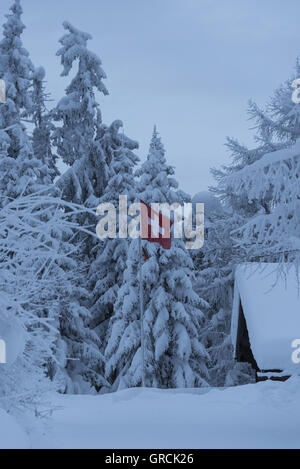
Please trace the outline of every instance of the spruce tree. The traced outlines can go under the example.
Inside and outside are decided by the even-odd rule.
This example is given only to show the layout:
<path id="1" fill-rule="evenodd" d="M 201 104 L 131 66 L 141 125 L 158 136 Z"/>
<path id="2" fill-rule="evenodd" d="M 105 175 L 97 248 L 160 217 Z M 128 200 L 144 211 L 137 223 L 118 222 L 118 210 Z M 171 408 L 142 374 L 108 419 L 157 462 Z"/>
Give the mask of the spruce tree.
<path id="1" fill-rule="evenodd" d="M 232 164 L 223 171 L 214 171 L 218 182 L 217 191 L 222 198 L 228 201 L 234 212 L 242 216 L 235 228 L 234 241 L 244 255 L 244 260 L 261 261 L 275 261 L 286 256 L 292 255 L 293 245 L 292 239 L 297 234 L 297 217 L 295 213 L 298 197 L 297 193 L 298 169 L 297 147 L 300 135 L 299 126 L 300 113 L 298 104 L 292 101 L 293 89 L 292 85 L 295 78 L 299 78 L 300 66 L 297 60 L 295 73 L 275 91 L 269 100 L 265 110 L 261 110 L 255 103 L 250 103 L 250 116 L 255 122 L 255 139 L 260 145 L 258 149 L 246 150 L 231 140 L 234 158 Z"/>
<path id="2" fill-rule="evenodd" d="M 47 179 L 43 181 L 46 184 L 52 184 L 54 180 L 59 174 L 56 164 L 57 156 L 53 154 L 52 148 L 51 137 L 52 132 L 54 129 L 51 113 L 47 110 L 46 103 L 49 99 L 49 94 L 46 93 L 45 88 L 45 71 L 43 67 L 39 67 L 34 70 L 33 77 L 33 84 L 31 96 L 32 102 L 32 107 L 31 111 L 34 128 L 32 138 L 32 144 L 35 157 L 47 168 Z"/>
<path id="3" fill-rule="evenodd" d="M 299 59 L 297 59 L 294 71 L 289 78 L 276 89 L 269 99 L 264 109 L 262 109 L 252 100 L 249 101 L 248 112 L 250 118 L 254 124 L 254 140 L 256 144 L 255 148 L 250 149 L 243 145 L 233 138 L 227 138 L 226 145 L 231 154 L 232 163 L 219 169 L 212 169 L 212 172 L 217 182 L 217 186 L 211 189 L 223 200 L 238 214 L 244 217 L 244 221 L 258 213 L 270 214 L 274 200 L 274 196 L 271 185 L 263 194 L 258 192 L 250 198 L 246 187 L 240 186 L 238 191 L 229 183 L 236 173 L 260 160 L 265 155 L 291 147 L 300 136 L 299 124 L 300 120 L 300 109 L 298 103 L 293 102 L 292 95 L 294 90 L 293 83 L 300 75 L 300 64 Z"/>
<path id="4" fill-rule="evenodd" d="M 92 324 L 96 331 L 102 343 L 101 351 L 104 350 L 110 333 L 107 329 L 109 320 L 114 313 L 118 290 L 123 285 L 129 243 L 128 239 L 107 239 L 99 240 L 94 246 L 91 252 L 91 265 L 89 270 L 88 279 L 89 290 L 91 291 L 91 302 Z M 102 139 L 102 144 L 109 164 L 108 181 L 104 194 L 99 200 L 99 204 L 104 203 L 111 203 L 116 207 L 117 225 L 117 234 L 119 226 L 119 213 L 118 208 L 120 195 L 127 196 L 127 203 L 130 204 L 136 201 L 137 194 L 134 173 L 135 167 L 139 160 L 133 150 L 138 148 L 138 143 L 130 139 L 121 132 L 119 130 L 123 124 L 119 120 L 114 122 L 105 132 Z"/>
<path id="5" fill-rule="evenodd" d="M 27 194 L 43 188 L 40 182 L 47 174 L 47 169 L 35 158 L 31 141 L 28 135 L 23 119 L 31 115 L 32 103 L 30 89 L 34 68 L 27 51 L 23 46 L 21 37 L 25 27 L 21 20 L 22 10 L 19 0 L 15 0 L 10 10 L 3 28 L 3 38 L 0 44 L 0 76 L 6 84 L 6 102 L 0 106 L 0 187 L 1 199 L 0 204 L 4 205 L 21 194 Z"/>
<path id="6" fill-rule="evenodd" d="M 70 168 L 55 182 L 64 199 L 82 205 L 83 210 L 80 215 L 76 214 L 74 222 L 88 230 L 90 226 L 95 226 L 96 217 L 84 211 L 84 207 L 89 207 L 95 210 L 103 193 L 107 172 L 105 156 L 101 143 L 101 139 L 105 133 L 105 127 L 102 123 L 101 114 L 95 95 L 96 90 L 106 95 L 107 91 L 102 81 L 105 77 L 100 60 L 97 55 L 88 50 L 86 42 L 92 38 L 89 34 L 80 31 L 67 22 L 62 23 L 67 32 L 60 40 L 62 46 L 57 53 L 61 58 L 63 69 L 62 76 L 68 76 L 78 62 L 78 67 L 72 80 L 66 90 L 66 94 L 59 102 L 52 112 L 53 119 L 60 124 L 53 131 L 53 142 L 57 149 L 57 153 Z M 103 358 L 99 350 L 101 345 L 98 337 L 90 325 L 92 317 L 90 313 L 90 292 L 88 286 L 88 274 L 91 252 L 95 242 L 88 233 L 79 232 L 77 236 L 67 240 L 73 247 L 74 253 L 72 257 L 74 266 L 79 274 L 73 281 L 71 287 L 67 292 L 69 301 L 65 302 L 61 315 L 60 330 L 64 341 L 67 347 L 67 371 L 70 378 L 67 388 L 67 392 L 85 392 L 90 385 L 99 390 L 105 382 L 98 370 L 103 366 Z"/>
<path id="7" fill-rule="evenodd" d="M 92 37 L 87 33 L 79 31 L 68 22 L 64 22 L 63 25 L 67 32 L 60 40 L 62 46 L 57 53 L 61 58 L 63 69 L 62 76 L 68 76 L 73 69 L 74 64 L 78 62 L 78 67 L 74 77 L 66 89 L 66 94 L 59 102 L 53 112 L 54 121 L 60 122 L 53 134 L 53 141 L 59 155 L 70 168 L 58 183 L 65 198 L 78 203 L 86 203 L 90 206 L 96 206 L 97 199 L 102 195 L 105 181 L 105 156 L 99 142 L 103 133 L 100 109 L 95 96 L 96 90 L 105 95 L 109 94 L 102 80 L 107 77 L 102 69 L 100 57 L 87 49 L 87 43 Z"/>
<path id="8" fill-rule="evenodd" d="M 147 386 L 166 388 L 173 387 L 196 387 L 204 385 L 208 376 L 206 365 L 208 355 L 200 340 L 201 328 L 204 321 L 204 313 L 208 304 L 195 293 L 193 286 L 194 275 L 192 259 L 182 240 L 173 238 L 171 250 L 164 250 L 160 245 L 143 241 L 143 245 L 149 261 L 143 263 L 142 274 L 143 280 L 144 300 L 145 366 Z M 114 315 L 111 320 L 109 338 L 105 353 L 107 358 L 106 375 L 112 384 L 112 389 L 142 385 L 142 368 L 139 300 L 137 272 L 138 256 L 138 240 L 132 240 L 130 246 L 123 284 L 119 290 Z M 155 128 L 148 157 L 137 172 L 139 179 L 139 197 L 149 205 L 153 202 L 164 203 L 181 202 L 188 197 L 178 190 L 178 185 L 174 177 L 174 169 L 166 163 L 164 148 Z"/>

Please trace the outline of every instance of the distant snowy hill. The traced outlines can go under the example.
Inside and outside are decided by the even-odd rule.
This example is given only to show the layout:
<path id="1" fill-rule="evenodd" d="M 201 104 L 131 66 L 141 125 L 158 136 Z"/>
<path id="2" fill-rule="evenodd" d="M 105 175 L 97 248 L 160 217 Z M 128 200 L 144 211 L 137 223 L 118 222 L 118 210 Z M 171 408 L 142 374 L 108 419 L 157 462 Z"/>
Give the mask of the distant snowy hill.
<path id="1" fill-rule="evenodd" d="M 221 213 L 222 209 L 222 205 L 219 201 L 214 195 L 207 191 L 202 191 L 204 192 L 199 192 L 192 197 L 192 202 L 195 203 L 204 203 L 205 214 L 209 216 L 209 214 L 214 213 Z"/>

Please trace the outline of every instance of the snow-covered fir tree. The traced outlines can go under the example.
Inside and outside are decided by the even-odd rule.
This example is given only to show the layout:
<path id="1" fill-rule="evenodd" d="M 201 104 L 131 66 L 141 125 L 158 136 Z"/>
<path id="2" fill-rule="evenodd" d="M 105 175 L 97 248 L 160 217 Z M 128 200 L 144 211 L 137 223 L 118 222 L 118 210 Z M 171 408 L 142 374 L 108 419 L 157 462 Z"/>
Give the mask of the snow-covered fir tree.
<path id="1" fill-rule="evenodd" d="M 62 316 L 62 334 L 68 345 L 69 354 L 79 360 L 70 360 L 67 367 L 69 374 L 72 378 L 74 389 L 88 390 L 88 383 L 97 390 L 103 388 L 108 390 L 109 384 L 104 377 L 104 351 L 109 318 L 113 312 L 117 291 L 123 281 L 123 272 L 125 268 L 128 246 L 128 239 L 107 239 L 103 241 L 83 233 L 79 243 L 75 242 L 75 248 L 79 254 L 75 254 L 75 261 L 82 274 L 73 284 L 75 288 L 71 290 L 70 301 L 71 307 L 67 304 Z M 99 133 L 97 137 L 97 141 L 107 163 L 108 169 L 106 173 L 107 183 L 104 194 L 99 198 L 93 195 L 86 201 L 86 205 L 92 204 L 93 210 L 101 203 L 109 202 L 118 207 L 119 195 L 127 195 L 128 203 L 133 202 L 136 196 L 135 183 L 133 173 L 139 158 L 132 151 L 139 147 L 137 142 L 127 137 L 120 129 L 123 125 L 120 120 L 116 120 L 108 127 L 102 125 L 98 127 Z M 93 214 L 86 215 L 83 209 L 83 216 L 75 218 L 81 226 L 86 227 L 88 219 L 92 221 L 91 226 L 94 231 L 96 219 Z M 66 174 L 67 179 L 73 168 L 77 166 L 76 161 Z M 80 376 L 84 380 L 80 385 Z M 96 190 L 93 194 L 101 194 Z M 68 391 L 72 389 L 70 382 Z M 86 160 L 82 158 L 79 162 Z M 65 175 L 60 179 L 64 180 Z"/>
<path id="2" fill-rule="evenodd" d="M 80 203 L 84 202 L 91 196 L 90 205 L 95 202 L 95 197 L 102 196 L 105 167 L 104 155 L 99 144 L 99 133 L 101 125 L 101 113 L 95 96 L 96 90 L 107 96 L 108 92 L 103 82 L 106 76 L 102 68 L 100 57 L 87 49 L 87 41 L 92 38 L 89 34 L 79 31 L 68 22 L 64 22 L 63 25 L 67 32 L 60 40 L 62 46 L 57 53 L 61 58 L 63 69 L 62 76 L 68 76 L 73 69 L 75 62 L 78 66 L 75 75 L 66 89 L 66 94 L 59 102 L 53 112 L 54 119 L 59 123 L 53 134 L 53 141 L 57 149 L 58 154 L 67 165 L 71 166 L 71 169 L 61 182 L 65 196 Z"/>
<path id="3" fill-rule="evenodd" d="M 88 34 L 80 31 L 65 21 L 63 25 L 67 33 L 60 39 L 61 47 L 57 54 L 61 59 L 63 69 L 62 76 L 72 75 L 76 66 L 75 74 L 66 90 L 66 94 L 59 102 L 51 114 L 53 118 L 58 124 L 53 133 L 53 142 L 57 149 L 58 154 L 69 168 L 57 181 L 56 185 L 64 199 L 84 206 L 93 208 L 94 213 L 83 210 L 80 214 L 76 214 L 76 223 L 88 230 L 89 225 L 96 227 L 95 210 L 99 202 L 99 198 L 103 193 L 107 170 L 105 160 L 105 155 L 100 142 L 104 132 L 99 106 L 94 93 L 98 91 L 106 95 L 107 91 L 102 81 L 105 77 L 99 57 L 87 49 L 87 43 L 92 37 Z M 68 382 L 67 391 L 71 392 L 86 391 L 90 383 L 98 388 L 105 382 L 97 370 L 101 367 L 100 341 L 96 334 L 89 326 L 91 318 L 89 307 L 88 273 L 90 252 L 95 242 L 87 232 L 79 231 L 76 236 L 67 241 L 73 244 L 73 262 L 78 274 L 77 278 L 73 280 L 67 292 L 67 300 L 62 310 L 60 328 L 63 339 L 67 346 L 67 354 L 70 358 L 67 363 L 67 370 L 72 382 Z"/>
<path id="4" fill-rule="evenodd" d="M 59 174 L 56 164 L 57 156 L 53 154 L 51 142 L 51 135 L 54 128 L 51 114 L 46 107 L 46 101 L 49 100 L 49 94 L 46 93 L 45 88 L 45 71 L 43 67 L 39 67 L 34 70 L 33 77 L 33 86 L 31 95 L 32 105 L 31 113 L 34 126 L 32 138 L 33 151 L 35 156 L 47 169 L 47 179 L 43 181 L 46 184 L 51 184 Z"/>
<path id="5" fill-rule="evenodd" d="M 250 149 L 239 143 L 236 139 L 228 138 L 226 145 L 231 154 L 232 162 L 229 166 L 225 166 L 220 169 L 213 169 L 212 172 L 216 179 L 218 186 L 212 189 L 227 203 L 231 206 L 234 211 L 245 218 L 254 216 L 255 214 L 262 213 L 269 214 L 272 209 L 273 203 L 273 194 L 271 186 L 263 193 L 252 194 L 251 200 L 248 196 L 247 189 L 240 188 L 237 194 L 230 183 L 231 177 L 237 172 L 261 159 L 264 155 L 284 149 L 294 145 L 296 141 L 300 136 L 300 109 L 297 103 L 292 100 L 292 94 L 294 90 L 293 85 L 294 80 L 299 77 L 300 71 L 300 63 L 297 58 L 295 69 L 288 80 L 282 84 L 278 88 L 269 99 L 265 109 L 261 109 L 255 102 L 249 101 L 248 113 L 250 118 L 254 123 L 254 140 L 257 144 L 256 148 Z"/>
<path id="6" fill-rule="evenodd" d="M 206 384 L 208 376 L 206 365 L 208 354 L 200 340 L 201 328 L 204 321 L 204 312 L 207 308 L 207 303 L 199 297 L 193 288 L 194 273 L 192 259 L 182 240 L 173 238 L 171 250 L 164 250 L 160 245 L 143 241 L 143 246 L 147 260 L 143 264 L 142 272 L 144 296 L 144 309 L 145 359 L 146 385 L 160 388 L 177 387 L 197 387 Z M 142 381 L 141 330 L 137 271 L 139 254 L 138 247 L 138 240 L 131 240 L 123 285 L 119 289 L 114 313 L 110 325 L 108 342 L 105 353 L 107 358 L 106 371 L 107 378 L 112 384 L 112 389 L 141 385 Z M 155 128 L 147 159 L 137 171 L 139 179 L 139 197 L 148 204 L 155 202 L 166 203 L 181 202 L 188 197 L 178 190 L 178 185 L 174 177 L 174 169 L 166 163 L 164 148 Z"/>
<path id="7" fill-rule="evenodd" d="M 114 315 L 118 291 L 124 281 L 124 271 L 126 267 L 126 262 L 129 243 L 128 239 L 111 239 L 107 238 L 96 242 L 92 250 L 90 259 L 91 265 L 89 270 L 88 279 L 89 290 L 91 291 L 91 302 L 90 306 L 93 319 L 91 324 L 98 335 L 102 343 L 101 350 L 104 351 L 110 332 L 107 331 L 109 319 Z M 136 201 L 137 193 L 136 184 L 134 176 L 135 167 L 139 160 L 134 151 L 138 147 L 138 143 L 124 135 L 120 128 L 124 125 L 118 120 L 108 127 L 103 135 L 102 144 L 109 161 L 110 158 L 108 181 L 104 195 L 99 199 L 99 203 L 110 203 L 114 205 L 116 209 L 117 223 L 117 234 L 119 225 L 119 195 L 127 196 L 127 203 L 130 204 Z"/>
<path id="8" fill-rule="evenodd" d="M 93 139 L 95 130 L 95 124 L 98 107 L 95 97 L 96 90 L 107 96 L 108 92 L 103 82 L 106 77 L 100 58 L 87 48 L 87 41 L 93 39 L 90 34 L 80 31 L 66 21 L 62 24 L 67 32 L 59 41 L 62 46 L 56 54 L 61 57 L 61 63 L 63 67 L 62 76 L 68 76 L 73 68 L 74 62 L 78 62 L 78 68 L 76 73 L 70 84 L 66 89 L 66 95 L 59 101 L 54 114 L 56 120 L 62 121 L 63 125 L 57 128 L 54 137 L 58 149 L 58 153 L 66 164 L 71 165 L 83 155 L 85 155 Z"/>
<path id="9" fill-rule="evenodd" d="M 299 188 L 300 166 L 300 140 L 298 139 L 295 144 L 287 148 L 266 154 L 258 161 L 227 177 L 227 183 L 238 195 L 241 191 L 247 192 L 249 201 L 267 196 L 266 194 L 272 193 L 272 204 L 268 212 L 262 211 L 255 214 L 244 223 L 237 227 L 233 234 L 236 244 L 248 254 L 248 260 L 252 259 L 272 261 L 299 261 L 299 205 L 300 195 Z"/>
<path id="10" fill-rule="evenodd" d="M 300 110 L 298 104 L 292 97 L 294 93 L 298 98 L 299 94 L 295 88 L 299 87 L 299 84 L 293 82 L 299 79 L 300 75 L 300 59 L 297 57 L 294 70 L 286 81 L 281 84 L 274 92 L 269 99 L 267 103 L 266 109 L 262 109 L 254 102 L 250 100 L 249 113 L 251 118 L 255 121 L 256 127 L 256 140 L 261 141 L 268 142 L 270 146 L 265 152 L 276 151 L 288 146 L 296 141 L 300 136 Z"/>
<path id="11" fill-rule="evenodd" d="M 299 175 L 298 164 L 299 121 L 300 117 L 299 105 L 292 100 L 293 89 L 292 84 L 295 78 L 299 76 L 300 68 L 298 60 L 295 73 L 283 84 L 279 87 L 271 97 L 265 111 L 260 110 L 255 104 L 251 104 L 250 113 L 256 124 L 255 139 L 262 144 L 259 150 L 244 152 L 244 155 L 255 154 L 255 157 L 242 160 L 236 159 L 230 167 L 224 172 L 216 172 L 218 180 L 218 190 L 221 195 L 228 200 L 233 209 L 237 211 L 237 205 L 228 194 L 234 194 L 234 201 L 243 201 L 245 207 L 256 207 L 252 210 L 244 210 L 243 218 L 236 227 L 235 234 L 235 240 L 246 260 L 257 260 L 276 261 L 281 258 L 293 257 L 295 236 L 297 238 L 298 226 L 297 220 L 298 180 Z"/>
<path id="12" fill-rule="evenodd" d="M 23 46 L 21 37 L 25 27 L 21 20 L 22 10 L 19 0 L 15 0 L 6 19 L 3 29 L 3 38 L 0 43 L 0 76 L 6 83 L 6 102 L 0 106 L 0 187 L 1 199 L 0 204 L 2 205 L 21 194 L 29 193 L 41 189 L 40 181 L 47 176 L 47 169 L 35 158 L 31 142 L 24 123 L 22 119 L 30 116 L 32 105 L 30 89 L 34 68 L 27 51 Z"/>

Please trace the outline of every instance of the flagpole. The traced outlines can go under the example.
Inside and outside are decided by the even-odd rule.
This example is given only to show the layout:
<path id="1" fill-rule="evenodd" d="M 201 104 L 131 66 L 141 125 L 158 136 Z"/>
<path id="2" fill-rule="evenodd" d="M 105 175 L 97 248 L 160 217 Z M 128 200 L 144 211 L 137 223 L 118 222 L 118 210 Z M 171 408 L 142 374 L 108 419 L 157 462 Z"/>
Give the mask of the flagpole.
<path id="1" fill-rule="evenodd" d="M 141 234 L 140 232 L 139 243 L 139 292 L 140 314 L 140 326 L 141 344 L 141 348 L 142 370 L 142 387 L 145 387 L 145 369 L 144 348 L 144 328 L 143 324 L 144 314 L 144 306 L 143 291 L 142 270 L 142 258 L 141 260 L 142 252 L 141 238 Z"/>

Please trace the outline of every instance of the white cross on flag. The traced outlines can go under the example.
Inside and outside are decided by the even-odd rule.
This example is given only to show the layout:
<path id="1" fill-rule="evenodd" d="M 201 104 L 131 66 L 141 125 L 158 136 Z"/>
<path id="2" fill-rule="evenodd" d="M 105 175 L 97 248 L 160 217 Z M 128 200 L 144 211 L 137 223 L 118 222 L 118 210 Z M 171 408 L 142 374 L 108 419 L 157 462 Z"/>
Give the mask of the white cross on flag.
<path id="1" fill-rule="evenodd" d="M 142 200 L 140 201 L 141 207 L 141 238 L 150 242 L 156 242 L 160 244 L 164 249 L 170 249 L 171 245 L 171 233 L 170 231 L 172 224 L 171 220 L 167 217 L 160 213 L 154 210 L 144 202 Z"/>

